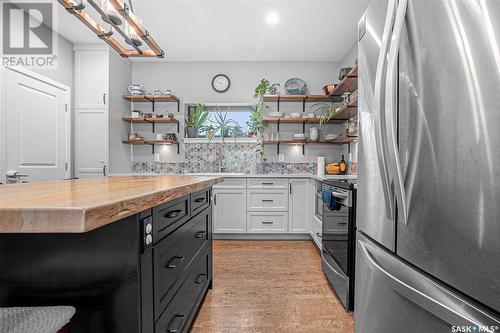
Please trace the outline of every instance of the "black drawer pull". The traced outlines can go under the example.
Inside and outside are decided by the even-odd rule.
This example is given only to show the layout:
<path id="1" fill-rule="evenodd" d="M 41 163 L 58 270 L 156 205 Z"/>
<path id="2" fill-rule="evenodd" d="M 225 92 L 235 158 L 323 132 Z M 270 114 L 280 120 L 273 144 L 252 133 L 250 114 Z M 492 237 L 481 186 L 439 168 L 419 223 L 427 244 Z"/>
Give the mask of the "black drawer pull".
<path id="1" fill-rule="evenodd" d="M 317 237 L 322 238 L 322 234 L 321 236 L 319 232 L 316 233 Z"/>
<path id="2" fill-rule="evenodd" d="M 203 197 L 204 198 L 198 198 L 194 200 L 196 203 L 200 203 L 205 201 L 207 199 Z"/>
<path id="3" fill-rule="evenodd" d="M 262 182 L 262 185 L 272 185 L 275 183 L 271 182 Z"/>
<path id="4" fill-rule="evenodd" d="M 167 268 L 171 269 L 177 267 L 184 258 L 185 257 L 181 255 L 177 255 L 177 256 L 172 257 L 167 264 L 166 267 Z"/>
<path id="5" fill-rule="evenodd" d="M 200 231 L 196 233 L 195 237 L 198 238 L 203 238 L 206 232 L 204 231 Z"/>
<path id="6" fill-rule="evenodd" d="M 339 225 L 343 225 L 347 224 L 347 222 L 338 222 Z"/>
<path id="7" fill-rule="evenodd" d="M 203 284 L 201 283 L 205 282 L 205 278 L 206 274 L 199 274 L 196 279 L 195 282 L 197 284 Z"/>
<path id="8" fill-rule="evenodd" d="M 176 314 L 172 319 L 170 323 L 169 324 L 169 328 L 167 328 L 166 332 L 169 333 L 174 333 L 179 332 L 185 317 L 183 314 Z"/>
<path id="9" fill-rule="evenodd" d="M 262 202 L 272 202 L 275 200 L 271 199 L 262 199 Z"/>
<path id="10" fill-rule="evenodd" d="M 262 224 L 272 224 L 275 222 L 271 221 L 262 221 Z"/>
<path id="11" fill-rule="evenodd" d="M 174 218 L 178 216 L 183 210 L 173 210 L 175 211 L 171 211 L 165 214 L 164 217 L 169 218 Z"/>

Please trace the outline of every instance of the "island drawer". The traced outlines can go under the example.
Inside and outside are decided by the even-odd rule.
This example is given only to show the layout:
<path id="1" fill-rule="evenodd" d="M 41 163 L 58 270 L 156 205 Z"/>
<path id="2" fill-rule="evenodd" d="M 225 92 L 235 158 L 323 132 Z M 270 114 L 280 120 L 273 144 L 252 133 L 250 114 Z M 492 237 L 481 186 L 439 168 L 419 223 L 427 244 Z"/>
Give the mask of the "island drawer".
<path id="1" fill-rule="evenodd" d="M 158 206 L 153 209 L 153 236 L 155 243 L 164 237 L 176 229 L 190 218 L 190 195 L 186 196 Z"/>
<path id="2" fill-rule="evenodd" d="M 210 239 L 211 225 L 211 209 L 206 209 L 181 227 L 173 233 L 165 238 L 154 247 L 154 278 L 155 318 L 159 317 L 161 313 L 169 303 L 174 295 L 177 288 L 179 278 L 188 268 L 192 260 L 201 249 L 207 247 Z"/>
<path id="3" fill-rule="evenodd" d="M 210 205 L 210 197 L 211 193 L 210 189 L 206 189 L 201 191 L 194 193 L 191 194 L 191 216 L 195 215 Z"/>
<path id="4" fill-rule="evenodd" d="M 286 178 L 251 178 L 252 179 L 249 179 L 247 185 L 248 189 L 288 189 L 288 179 Z"/>
<path id="5" fill-rule="evenodd" d="M 210 279 L 209 274 L 210 259 L 209 250 L 202 252 L 193 265 L 192 268 L 173 299 L 156 323 L 155 328 L 155 332 L 174 332 L 179 333 L 188 331 L 192 320 L 201 301 Z"/>

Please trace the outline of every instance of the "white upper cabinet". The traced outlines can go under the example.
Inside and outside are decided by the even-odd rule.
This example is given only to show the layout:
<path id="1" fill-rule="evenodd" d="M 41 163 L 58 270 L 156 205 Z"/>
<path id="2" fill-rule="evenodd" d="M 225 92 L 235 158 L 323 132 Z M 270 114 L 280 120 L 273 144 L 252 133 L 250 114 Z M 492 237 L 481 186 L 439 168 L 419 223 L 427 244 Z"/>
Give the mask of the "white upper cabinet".
<path id="1" fill-rule="evenodd" d="M 309 209 L 310 196 L 308 183 L 308 179 L 289 179 L 289 233 L 309 233 L 309 220 L 310 216 Z"/>
<path id="2" fill-rule="evenodd" d="M 102 108 L 106 107 L 109 99 L 109 51 L 105 50 L 75 50 L 75 108 L 83 108 L 87 109 Z"/>

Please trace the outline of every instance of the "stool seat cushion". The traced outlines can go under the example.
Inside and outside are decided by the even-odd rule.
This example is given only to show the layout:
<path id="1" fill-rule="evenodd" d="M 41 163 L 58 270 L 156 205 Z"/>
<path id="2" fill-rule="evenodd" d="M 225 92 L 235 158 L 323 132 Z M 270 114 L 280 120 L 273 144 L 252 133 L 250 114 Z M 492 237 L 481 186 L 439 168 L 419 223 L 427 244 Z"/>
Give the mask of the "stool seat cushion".
<path id="1" fill-rule="evenodd" d="M 61 329 L 65 325 L 66 325 L 75 313 L 76 309 L 71 306 L 52 306 L 48 307 L 20 307 L 0 308 L 0 332 L 5 333 L 55 333 Z"/>

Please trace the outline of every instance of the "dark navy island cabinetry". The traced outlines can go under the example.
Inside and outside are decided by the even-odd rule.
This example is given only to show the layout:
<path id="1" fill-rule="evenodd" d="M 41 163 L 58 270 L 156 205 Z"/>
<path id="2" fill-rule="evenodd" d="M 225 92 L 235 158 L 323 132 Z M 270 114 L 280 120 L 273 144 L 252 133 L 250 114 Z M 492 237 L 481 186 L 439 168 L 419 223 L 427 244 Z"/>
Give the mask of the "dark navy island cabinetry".
<path id="1" fill-rule="evenodd" d="M 87 232 L 79 233 L 0 233 L 0 307 L 70 305 L 76 307 L 76 313 L 72 319 L 69 328 L 71 333 L 122 333 L 187 332 L 203 298 L 212 283 L 212 255 L 211 186 L 201 190 L 161 204 Z"/>

